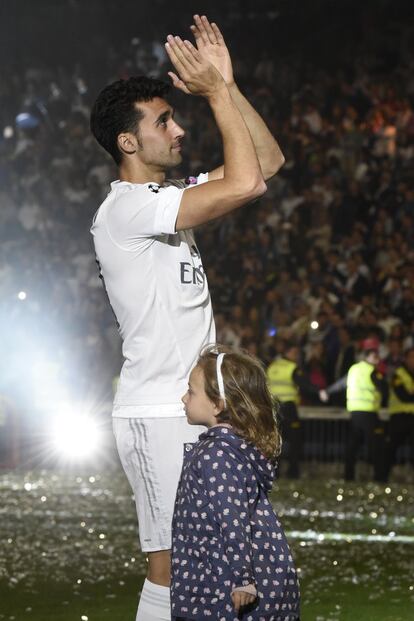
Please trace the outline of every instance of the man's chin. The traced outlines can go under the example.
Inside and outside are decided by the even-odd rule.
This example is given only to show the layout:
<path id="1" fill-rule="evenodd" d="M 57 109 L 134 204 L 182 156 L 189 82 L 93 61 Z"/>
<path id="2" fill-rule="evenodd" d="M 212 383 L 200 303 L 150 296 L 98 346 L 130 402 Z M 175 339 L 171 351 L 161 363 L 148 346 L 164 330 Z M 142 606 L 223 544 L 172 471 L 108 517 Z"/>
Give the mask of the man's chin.
<path id="1" fill-rule="evenodd" d="M 183 158 L 180 152 L 179 151 L 175 151 L 174 153 L 173 151 L 173 156 L 172 161 L 173 159 L 173 164 L 171 165 L 175 166 L 182 163 Z"/>
<path id="2" fill-rule="evenodd" d="M 160 168 L 164 171 L 166 172 L 170 170 L 175 168 L 181 164 L 183 159 L 181 153 L 177 151 L 176 152 L 172 151 L 171 151 L 169 156 L 168 161 L 166 160 L 161 164 L 159 164 Z"/>

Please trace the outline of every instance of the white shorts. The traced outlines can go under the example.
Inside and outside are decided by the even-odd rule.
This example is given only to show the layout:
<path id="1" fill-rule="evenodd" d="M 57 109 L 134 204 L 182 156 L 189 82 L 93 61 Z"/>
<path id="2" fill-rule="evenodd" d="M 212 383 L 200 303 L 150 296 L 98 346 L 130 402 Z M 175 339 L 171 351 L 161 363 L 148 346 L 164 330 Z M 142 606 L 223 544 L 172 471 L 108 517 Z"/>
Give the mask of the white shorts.
<path id="1" fill-rule="evenodd" d="M 171 549 L 171 525 L 176 493 L 183 461 L 184 444 L 196 442 L 199 436 L 207 428 L 188 424 L 186 416 L 170 418 L 113 418 L 113 428 L 119 455 L 124 470 L 134 493 L 137 512 L 141 549 L 146 552 Z"/>

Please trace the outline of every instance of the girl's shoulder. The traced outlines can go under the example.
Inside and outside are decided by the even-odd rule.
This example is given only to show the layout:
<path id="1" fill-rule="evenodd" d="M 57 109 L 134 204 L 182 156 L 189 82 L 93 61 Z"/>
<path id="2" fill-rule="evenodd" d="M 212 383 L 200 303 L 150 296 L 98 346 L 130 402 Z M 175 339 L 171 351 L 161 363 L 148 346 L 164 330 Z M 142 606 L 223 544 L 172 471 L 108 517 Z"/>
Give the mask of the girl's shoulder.
<path id="1" fill-rule="evenodd" d="M 235 469 L 239 471 L 251 469 L 251 455 L 249 455 L 249 444 L 232 430 L 225 428 L 219 428 L 213 427 L 203 434 L 195 446 L 194 455 L 198 468 L 206 469 L 217 468 Z"/>
<path id="2" fill-rule="evenodd" d="M 231 428 L 230 427 L 214 426 L 209 429 L 200 436 L 197 444 L 205 450 L 229 450 L 234 452 L 248 455 L 250 459 L 265 459 L 257 448 Z"/>
<path id="3" fill-rule="evenodd" d="M 202 434 L 195 446 L 197 453 L 202 454 L 218 454 L 219 456 L 224 452 L 228 452 L 235 453 L 237 451 L 243 450 L 241 446 L 245 445 L 244 441 L 231 429 L 220 427 L 212 427 Z"/>
<path id="4" fill-rule="evenodd" d="M 212 427 L 200 436 L 199 442 L 195 446 L 194 454 L 197 469 L 204 471 L 219 470 L 224 472 L 231 471 L 239 476 L 256 478 L 265 489 L 270 489 L 275 475 L 275 468 L 257 448 L 230 429 L 219 427 Z"/>
<path id="5" fill-rule="evenodd" d="M 218 447 L 226 448 L 227 447 L 240 450 L 244 450 L 248 447 L 246 441 L 240 436 L 230 427 L 215 426 L 208 429 L 207 431 L 200 435 L 198 444 L 206 449 L 213 450 L 213 451 Z"/>

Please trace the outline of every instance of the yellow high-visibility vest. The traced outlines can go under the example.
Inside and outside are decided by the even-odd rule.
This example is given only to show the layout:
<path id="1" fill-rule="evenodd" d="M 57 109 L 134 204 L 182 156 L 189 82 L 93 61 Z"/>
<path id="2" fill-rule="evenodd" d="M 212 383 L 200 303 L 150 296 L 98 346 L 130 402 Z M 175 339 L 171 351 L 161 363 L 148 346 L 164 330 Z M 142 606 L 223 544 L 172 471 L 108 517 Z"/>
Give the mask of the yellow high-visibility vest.
<path id="1" fill-rule="evenodd" d="M 400 413 L 410 413 L 414 414 L 414 402 L 404 402 L 399 399 L 395 393 L 392 386 L 393 386 L 394 382 L 404 387 L 406 390 L 414 395 L 414 377 L 408 372 L 406 368 L 402 366 L 396 369 L 391 387 L 389 405 L 389 414 Z"/>
<path id="2" fill-rule="evenodd" d="M 299 391 L 293 380 L 293 374 L 297 367 L 297 364 L 284 358 L 279 358 L 270 364 L 267 371 L 267 376 L 269 389 L 272 395 L 278 398 L 280 402 L 292 402 L 299 404 L 300 398 Z"/>
<path id="3" fill-rule="evenodd" d="M 347 403 L 347 411 L 377 412 L 381 404 L 381 393 L 377 389 L 371 379 L 371 375 L 374 369 L 373 365 L 370 364 L 365 361 L 360 361 L 350 367 L 347 377 L 347 391 L 346 395 Z"/>

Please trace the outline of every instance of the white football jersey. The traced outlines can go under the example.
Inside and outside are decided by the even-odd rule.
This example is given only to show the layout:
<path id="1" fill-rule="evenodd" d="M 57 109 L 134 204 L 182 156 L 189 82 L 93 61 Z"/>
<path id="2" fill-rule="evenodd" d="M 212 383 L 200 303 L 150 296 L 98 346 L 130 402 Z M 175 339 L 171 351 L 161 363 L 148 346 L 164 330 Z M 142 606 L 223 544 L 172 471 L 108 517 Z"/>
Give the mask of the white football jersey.
<path id="1" fill-rule="evenodd" d="M 203 174 L 182 182 L 168 182 L 162 186 L 155 183 L 139 184 L 116 181 L 111 184 L 111 191 L 96 213 L 91 230 L 97 258 L 107 294 L 118 323 L 123 345 L 124 362 L 114 402 L 113 415 L 127 417 L 158 417 L 184 415 L 181 397 L 186 391 L 190 372 L 203 346 L 215 342 L 215 329 L 207 280 L 192 230 L 175 232 L 176 220 L 183 192 L 193 184 L 208 181 L 208 174 Z"/>

